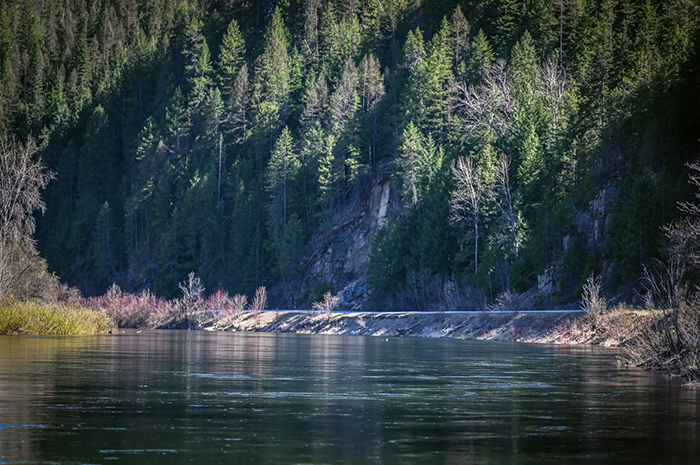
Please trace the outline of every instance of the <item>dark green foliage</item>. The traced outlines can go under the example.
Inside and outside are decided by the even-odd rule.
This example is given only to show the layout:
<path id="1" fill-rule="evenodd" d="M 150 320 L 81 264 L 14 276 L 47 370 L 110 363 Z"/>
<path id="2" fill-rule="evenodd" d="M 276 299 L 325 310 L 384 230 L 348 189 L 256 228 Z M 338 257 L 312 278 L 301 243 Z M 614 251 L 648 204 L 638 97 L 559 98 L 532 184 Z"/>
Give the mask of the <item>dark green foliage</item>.
<path id="1" fill-rule="evenodd" d="M 479 286 L 493 296 L 502 290 L 530 288 L 544 267 L 562 266 L 563 298 L 570 298 L 594 262 L 611 263 L 621 286 L 635 280 L 641 266 L 658 254 L 661 226 L 674 218 L 675 202 L 683 199 L 683 164 L 698 157 L 698 2 L 682 0 L 612 0 L 601 3 L 566 0 L 459 2 L 350 1 L 234 2 L 169 0 L 89 2 L 0 2 L 0 134 L 39 140 L 43 158 L 58 177 L 46 190 L 47 214 L 38 220 L 38 243 L 52 270 L 87 293 L 102 292 L 112 281 L 129 290 L 151 289 L 172 296 L 187 272 L 195 271 L 207 288 L 249 293 L 261 284 L 291 283 L 303 273 L 309 242 L 366 202 L 365 187 L 392 170 L 392 196 L 403 199 L 386 228 L 377 232 L 368 268 L 376 291 L 390 297 L 418 272 Z M 451 168 L 459 156 L 472 158 L 484 175 L 484 207 L 479 219 L 479 268 L 474 274 L 475 238 L 449 216 L 454 187 Z M 580 221 L 602 186 L 610 187 L 618 177 L 624 180 L 595 239 L 587 238 Z M 498 180 L 499 160 L 508 160 L 508 196 Z"/>

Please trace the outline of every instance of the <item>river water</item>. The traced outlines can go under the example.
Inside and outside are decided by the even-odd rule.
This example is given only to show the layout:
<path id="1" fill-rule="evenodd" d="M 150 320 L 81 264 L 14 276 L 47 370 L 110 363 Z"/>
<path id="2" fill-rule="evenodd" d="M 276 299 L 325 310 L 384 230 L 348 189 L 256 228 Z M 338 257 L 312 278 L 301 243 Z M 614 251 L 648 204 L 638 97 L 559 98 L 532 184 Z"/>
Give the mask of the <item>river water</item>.
<path id="1" fill-rule="evenodd" d="M 95 337 L 0 337 L 0 463 L 93 464 L 123 463 L 278 464 L 495 464 L 700 463 L 700 401 L 697 388 L 684 387 L 662 376 L 616 365 L 616 351 L 598 348 L 426 339 L 187 331 L 146 331 Z"/>

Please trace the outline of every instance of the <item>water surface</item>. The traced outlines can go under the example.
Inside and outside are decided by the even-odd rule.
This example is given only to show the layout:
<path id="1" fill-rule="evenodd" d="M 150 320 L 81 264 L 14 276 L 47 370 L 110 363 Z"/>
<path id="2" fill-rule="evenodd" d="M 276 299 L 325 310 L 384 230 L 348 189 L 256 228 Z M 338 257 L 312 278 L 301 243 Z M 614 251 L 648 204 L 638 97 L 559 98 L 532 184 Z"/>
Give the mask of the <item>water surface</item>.
<path id="1" fill-rule="evenodd" d="M 106 336 L 70 338 L 0 337 L 0 463 L 194 463 L 269 464 L 375 463 L 380 464 L 527 463 L 697 463 L 700 458 L 700 405 L 697 389 L 682 386 L 662 376 L 616 365 L 615 351 L 594 348 L 445 340 L 279 334 L 148 331 Z"/>

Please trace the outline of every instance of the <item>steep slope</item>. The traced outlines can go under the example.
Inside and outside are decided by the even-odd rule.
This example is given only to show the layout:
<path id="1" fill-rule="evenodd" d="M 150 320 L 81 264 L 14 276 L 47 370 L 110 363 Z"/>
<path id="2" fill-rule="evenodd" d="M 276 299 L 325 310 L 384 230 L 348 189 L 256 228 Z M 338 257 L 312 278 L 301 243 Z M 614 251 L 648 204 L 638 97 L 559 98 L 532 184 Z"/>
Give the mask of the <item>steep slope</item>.
<path id="1" fill-rule="evenodd" d="M 41 145 L 42 157 L 58 177 L 46 191 L 47 215 L 38 218 L 37 241 L 53 272 L 88 295 L 103 293 L 113 281 L 129 291 L 151 290 L 166 297 L 177 294 L 177 284 L 193 270 L 208 289 L 250 294 L 260 285 L 273 289 L 272 306 L 306 306 L 329 289 L 351 308 L 379 305 L 429 307 L 446 298 L 475 305 L 507 299 L 537 287 L 537 305 L 571 301 L 590 273 L 604 274 L 607 292 L 629 296 L 643 266 L 660 253 L 662 226 L 677 217 L 676 202 L 690 199 L 685 164 L 699 156 L 698 2 L 684 0 L 581 2 L 513 1 L 376 2 L 293 0 L 286 2 L 224 2 L 213 0 L 116 0 L 101 2 L 0 2 L 0 132 L 24 140 L 33 136 Z"/>

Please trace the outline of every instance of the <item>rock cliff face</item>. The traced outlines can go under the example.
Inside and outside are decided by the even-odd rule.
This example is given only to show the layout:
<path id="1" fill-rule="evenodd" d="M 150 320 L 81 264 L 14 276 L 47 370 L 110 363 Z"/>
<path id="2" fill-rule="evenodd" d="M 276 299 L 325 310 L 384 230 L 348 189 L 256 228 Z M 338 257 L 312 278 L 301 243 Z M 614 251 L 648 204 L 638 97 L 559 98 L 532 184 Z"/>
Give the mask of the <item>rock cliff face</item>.
<path id="1" fill-rule="evenodd" d="M 562 250 L 565 254 L 569 249 L 575 237 L 583 244 L 588 253 L 600 260 L 601 269 L 608 270 L 610 266 L 611 249 L 610 223 L 619 195 L 622 179 L 615 177 L 606 182 L 597 192 L 593 199 L 589 201 L 585 208 L 574 213 L 571 219 L 572 227 L 576 231 L 563 237 L 562 242 Z M 551 303 L 559 292 L 562 284 L 560 279 L 561 257 L 552 263 L 537 277 L 537 294 L 547 303 Z"/>
<path id="2" fill-rule="evenodd" d="M 373 186 L 367 202 L 361 208 L 357 208 L 349 214 L 349 218 L 314 241 L 305 264 L 306 272 L 301 290 L 294 302 L 296 307 L 310 307 L 310 295 L 315 286 L 321 285 L 339 297 L 341 308 L 347 310 L 358 310 L 366 307 L 369 296 L 367 280 L 367 266 L 372 240 L 376 231 L 388 223 L 388 213 L 391 197 L 391 187 L 388 179 L 381 179 Z"/>
<path id="3" fill-rule="evenodd" d="M 313 240 L 304 261 L 304 276 L 285 299 L 294 308 L 310 308 L 314 298 L 319 299 L 318 289 L 329 290 L 340 298 L 340 310 L 365 311 L 369 303 L 369 288 L 367 280 L 367 268 L 372 240 L 377 230 L 388 223 L 392 199 L 391 182 L 385 177 L 373 185 L 364 204 L 347 212 L 346 219 Z M 574 237 L 594 256 L 600 258 L 603 269 L 607 269 L 610 261 L 611 245 L 609 225 L 619 194 L 621 179 L 614 178 L 604 184 L 585 208 L 572 214 L 570 233 L 562 238 L 562 251 L 567 252 Z M 567 286 L 560 280 L 561 257 L 557 257 L 538 277 L 535 286 L 528 293 L 539 296 L 540 305 L 556 308 L 562 286 Z"/>
<path id="4" fill-rule="evenodd" d="M 618 197 L 619 192 L 620 178 L 616 178 L 606 183 L 597 193 L 594 199 L 589 202 L 586 210 L 578 214 L 575 219 L 575 224 L 577 228 L 577 233 L 584 238 L 589 251 L 593 252 L 604 253 L 609 246 L 609 238 L 607 234 L 610 219 Z"/>

